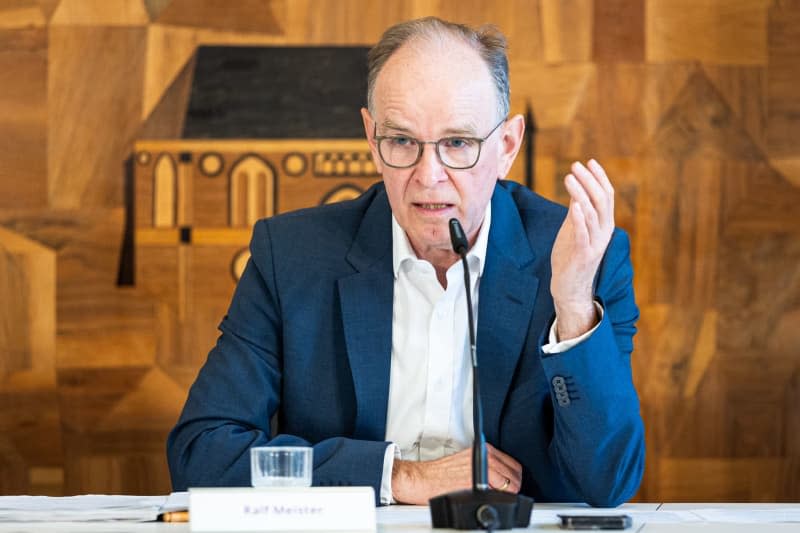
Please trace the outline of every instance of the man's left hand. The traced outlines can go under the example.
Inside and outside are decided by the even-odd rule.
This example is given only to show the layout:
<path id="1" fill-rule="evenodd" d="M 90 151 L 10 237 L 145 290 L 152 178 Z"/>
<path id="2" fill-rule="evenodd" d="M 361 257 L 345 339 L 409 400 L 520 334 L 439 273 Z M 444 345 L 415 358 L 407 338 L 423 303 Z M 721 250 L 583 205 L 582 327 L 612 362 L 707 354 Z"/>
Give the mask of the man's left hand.
<path id="1" fill-rule="evenodd" d="M 551 266 L 552 270 L 551 287 L 557 319 L 557 335 L 559 340 L 573 339 L 589 331 L 599 321 L 593 301 L 593 281 L 614 229 L 614 190 L 603 168 L 593 158 L 585 166 L 579 162 L 573 163 L 570 174 L 565 177 L 565 185 L 570 197 L 568 214 L 556 238 L 551 255 Z"/>

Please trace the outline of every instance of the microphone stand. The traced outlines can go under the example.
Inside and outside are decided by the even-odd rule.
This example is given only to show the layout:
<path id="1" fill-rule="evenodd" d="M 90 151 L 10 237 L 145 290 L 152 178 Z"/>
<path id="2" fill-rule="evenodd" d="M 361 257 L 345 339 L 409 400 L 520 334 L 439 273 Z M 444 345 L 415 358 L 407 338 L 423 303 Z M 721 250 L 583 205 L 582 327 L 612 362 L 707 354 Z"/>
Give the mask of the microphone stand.
<path id="1" fill-rule="evenodd" d="M 461 256 L 467 299 L 470 345 L 473 379 L 473 423 L 474 435 L 472 459 L 472 468 L 473 488 L 448 493 L 429 499 L 433 527 L 466 530 L 484 529 L 490 531 L 497 529 L 528 528 L 534 500 L 525 496 L 492 489 L 488 483 L 488 465 L 478 378 L 475 334 L 471 296 L 470 276 L 466 257 L 468 242 L 465 234 L 458 220 L 454 218 L 449 221 L 451 241 L 455 252 Z"/>

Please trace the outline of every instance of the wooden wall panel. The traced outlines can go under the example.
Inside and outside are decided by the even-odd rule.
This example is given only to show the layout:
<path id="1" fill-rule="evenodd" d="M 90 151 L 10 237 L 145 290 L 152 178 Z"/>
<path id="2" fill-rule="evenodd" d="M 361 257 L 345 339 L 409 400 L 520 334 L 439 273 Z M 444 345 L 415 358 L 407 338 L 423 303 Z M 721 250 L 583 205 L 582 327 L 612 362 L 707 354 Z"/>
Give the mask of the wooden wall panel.
<path id="1" fill-rule="evenodd" d="M 173 0 L 160 10 L 155 21 L 161 24 L 193 27 L 202 27 L 242 33 L 283 33 L 282 27 L 284 22 L 283 2 L 279 2 L 267 0 L 240 0 L 236 2 L 221 2 L 214 0 Z"/>
<path id="2" fill-rule="evenodd" d="M 44 12 L 36 3 L 31 0 L 7 0 L 0 8 L 0 29 L 17 29 L 42 27 L 46 25 L 46 18 Z"/>
<path id="3" fill-rule="evenodd" d="M 146 28 L 140 27 L 77 26 L 50 26 L 50 36 L 48 87 L 48 114 L 59 119 L 48 121 L 48 194 L 50 206 L 60 208 L 117 207 L 122 205 L 123 162 L 131 150 L 133 138 L 139 129 L 142 104 L 141 100 L 146 42 Z M 102 150 L 98 150 L 98 142 L 104 145 Z"/>
<path id="4" fill-rule="evenodd" d="M 140 26 L 150 21 L 144 5 L 140 0 L 111 0 L 102 2 L 81 0 L 61 0 L 50 21 L 51 26 L 65 25 L 70 26 L 78 25 L 95 26 Z"/>
<path id="5" fill-rule="evenodd" d="M 767 64 L 767 18 L 771 0 L 705 0 L 701 2 L 693 0 L 647 0 L 645 11 L 646 43 L 646 59 L 651 62 L 661 62 L 697 60 L 713 64 L 762 65 Z"/>
<path id="6" fill-rule="evenodd" d="M 146 80 L 143 113 L 144 122 L 138 137 L 152 139 L 172 139 L 179 138 L 182 134 L 190 96 L 195 62 L 194 55 L 184 65 L 165 90 L 160 84 L 149 85 Z M 157 102 L 148 102 L 148 96 L 156 94 Z M 151 104 L 154 108 L 147 108 Z"/>
<path id="7" fill-rule="evenodd" d="M 141 117 L 145 119 L 150 116 L 153 110 L 159 102 L 167 89 L 174 86 L 174 80 L 183 69 L 189 64 L 197 46 L 196 31 L 191 29 L 167 27 L 155 23 L 147 28 L 147 57 L 143 88 L 144 92 Z M 191 72 L 186 78 L 190 84 Z M 180 112 L 185 114 L 185 104 Z M 180 137 L 179 130 L 173 137 Z"/>
<path id="8" fill-rule="evenodd" d="M 640 62 L 644 60 L 645 45 L 644 41 L 645 37 L 644 22 L 645 0 L 595 0 L 593 6 L 593 15 L 592 54 L 593 60 L 598 62 L 621 61 Z"/>
<path id="9" fill-rule="evenodd" d="M 46 494 L 58 494 L 61 490 L 60 476 L 63 463 L 59 406 L 57 396 L 55 354 L 56 308 L 56 256 L 54 250 L 0 226 L 0 292 L 3 296 L 0 313 L 0 404 L 4 407 L 0 412 L 0 490 L 6 493 L 21 492 L 33 489 Z M 56 474 L 48 478 L 47 473 Z"/>
<path id="10" fill-rule="evenodd" d="M 557 147 L 562 156 L 576 159 L 587 158 L 590 154 L 595 157 L 640 156 L 652 143 L 651 139 L 664 119 L 664 114 L 674 103 L 676 97 L 684 89 L 693 67 L 685 65 L 670 66 L 623 63 L 609 63 L 600 68 L 593 64 L 596 75 L 591 79 L 578 103 L 573 119 L 566 125 L 566 133 Z"/>
<path id="11" fill-rule="evenodd" d="M 33 208 L 45 206 L 47 201 L 46 150 L 47 129 L 46 92 L 47 81 L 48 39 L 42 13 L 36 5 L 7 10 L 0 7 L 0 46 L 0 70 L 5 78 L 16 82 L 0 84 L 0 136 L 3 140 L 0 147 L 0 207 L 26 207 Z"/>
<path id="12" fill-rule="evenodd" d="M 587 61 L 591 59 L 592 51 L 593 0 L 541 0 L 540 8 L 542 21 L 541 29 L 544 46 L 544 60 L 549 63 L 574 62 Z"/>
<path id="13" fill-rule="evenodd" d="M 416 16 L 413 9 L 416 2 L 407 2 L 395 0 L 380 3 L 357 0 L 300 0 L 288 2 L 287 20 L 285 31 L 287 42 L 292 43 L 339 45 L 368 45 L 377 41 L 384 29 L 393 24 L 411 17 Z"/>
<path id="14" fill-rule="evenodd" d="M 767 143 L 770 156 L 780 161 L 779 165 L 793 169 L 796 177 L 800 161 L 797 155 L 800 150 L 800 137 L 797 133 L 800 129 L 800 102 L 797 97 L 797 73 L 800 57 L 797 44 L 800 39 L 800 2 L 793 0 L 782 2 L 775 2 L 769 10 L 768 23 L 768 48 L 767 91 Z"/>
<path id="15" fill-rule="evenodd" d="M 222 4 L 212 0 L 7 0 L 0 2 L 0 137 L 0 357 L 0 493 L 70 494 L 91 492 L 156 493 L 170 490 L 163 444 L 198 368 L 210 348 L 245 260 L 252 218 L 352 196 L 373 182 L 363 140 L 180 141 L 195 52 L 198 45 L 372 45 L 388 25 L 411 17 L 438 15 L 465 23 L 496 23 L 509 37 L 513 113 L 531 111 L 537 130 L 531 161 L 517 160 L 511 178 L 524 179 L 526 166 L 535 169 L 533 188 L 551 199 L 567 201 L 562 179 L 572 161 L 596 156 L 607 169 L 616 188 L 617 223 L 631 234 L 637 299 L 642 313 L 632 361 L 645 421 L 648 453 L 640 500 L 797 500 L 800 496 L 800 218 L 795 207 L 800 204 L 800 3 L 796 0 L 515 0 L 499 3 L 478 1 L 244 0 Z M 131 156 L 133 212 L 126 212 L 124 164 Z M 132 248 L 122 246 L 128 218 L 135 236 Z M 133 284 L 117 285 L 126 267 L 133 273 Z M 47 302 L 35 314 L 31 302 Z"/>
<path id="16" fill-rule="evenodd" d="M 596 74 L 594 65 L 590 63 L 581 63 L 562 65 L 544 65 L 540 63 L 513 61 L 510 68 L 515 69 L 510 81 L 512 85 L 512 113 L 525 113 L 527 107 L 534 111 L 537 127 L 541 129 L 553 129 L 566 128 L 574 118 L 579 105 L 583 101 L 587 87 Z M 546 101 L 548 105 L 541 105 Z"/>
<path id="17" fill-rule="evenodd" d="M 757 67 L 726 66 L 720 65 L 703 65 L 703 72 L 711 83 L 714 89 L 719 92 L 723 100 L 730 108 L 733 115 L 752 141 L 763 153 L 767 148 L 766 129 L 768 122 L 767 118 L 768 110 L 767 93 L 768 89 L 767 78 L 765 69 Z"/>
<path id="18" fill-rule="evenodd" d="M 58 5 L 61 0 L 32 0 L 32 2 L 40 7 L 45 18 L 49 21 L 54 13 Z"/>
<path id="19" fill-rule="evenodd" d="M 53 251 L 12 231 L 0 227 L 0 252 L 2 256 L 2 274 L 3 292 L 7 297 L 4 301 L 0 342 L 6 355 L 0 369 L 5 378 L 23 378 L 29 373 L 42 373 L 54 378 L 55 288 L 55 255 Z"/>
<path id="20" fill-rule="evenodd" d="M 510 0 L 500 3 L 493 3 L 480 0 L 440 0 L 435 2 L 430 0 L 416 0 L 410 17 L 439 16 L 456 22 L 479 26 L 485 24 L 493 24 L 501 28 L 509 41 L 509 59 L 532 60 L 543 60 L 546 39 L 543 30 L 543 0 Z"/>

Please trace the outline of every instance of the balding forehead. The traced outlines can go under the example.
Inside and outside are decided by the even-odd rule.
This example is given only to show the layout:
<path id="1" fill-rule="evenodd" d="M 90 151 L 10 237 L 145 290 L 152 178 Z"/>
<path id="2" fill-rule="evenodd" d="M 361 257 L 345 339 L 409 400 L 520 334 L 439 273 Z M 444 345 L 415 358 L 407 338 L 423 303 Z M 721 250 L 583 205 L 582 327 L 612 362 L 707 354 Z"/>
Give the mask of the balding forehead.
<path id="1" fill-rule="evenodd" d="M 434 36 L 416 36 L 398 48 L 386 62 L 378 75 L 376 82 L 376 89 L 382 85 L 380 81 L 388 75 L 395 80 L 413 80 L 418 77 L 417 82 L 436 82 L 444 77 L 467 76 L 473 81 L 478 77 L 493 87 L 493 81 L 490 70 L 478 52 L 461 38 L 454 35 L 438 34 Z"/>
<path id="2" fill-rule="evenodd" d="M 436 50 L 447 50 L 456 47 L 460 47 L 475 51 L 475 49 L 461 36 L 449 31 L 443 31 L 434 33 L 424 33 L 418 34 L 412 37 L 405 43 L 398 48 L 398 51 L 407 46 L 422 51 L 434 52 Z"/>
<path id="3" fill-rule="evenodd" d="M 489 71 L 479 55 L 467 46 L 459 44 L 434 43 L 428 42 L 426 47 L 423 43 L 404 44 L 387 62 L 378 77 L 373 95 L 374 103 L 373 117 L 377 122 L 382 133 L 389 131 L 403 132 L 415 137 L 425 139 L 450 135 L 464 135 L 474 137 L 484 134 L 488 122 L 493 121 L 497 107 L 497 92 Z"/>
<path id="4" fill-rule="evenodd" d="M 442 32 L 431 35 L 423 34 L 415 36 L 399 47 L 393 55 L 406 54 L 409 56 L 430 57 L 436 58 L 446 56 L 455 56 L 484 65 L 485 69 L 488 74 L 488 68 L 477 50 L 461 37 L 450 32 Z"/>

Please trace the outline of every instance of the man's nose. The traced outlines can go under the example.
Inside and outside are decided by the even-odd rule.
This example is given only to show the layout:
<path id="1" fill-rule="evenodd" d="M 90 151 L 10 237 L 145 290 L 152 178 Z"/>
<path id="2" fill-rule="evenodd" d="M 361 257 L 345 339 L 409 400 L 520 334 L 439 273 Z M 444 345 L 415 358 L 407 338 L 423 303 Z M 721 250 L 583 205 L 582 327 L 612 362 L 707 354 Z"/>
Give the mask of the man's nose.
<path id="1" fill-rule="evenodd" d="M 446 169 L 440 160 L 436 152 L 436 146 L 432 143 L 427 143 L 423 145 L 423 151 L 421 156 L 415 167 L 415 175 L 417 180 L 422 184 L 426 186 L 432 186 L 439 182 L 447 179 Z"/>

